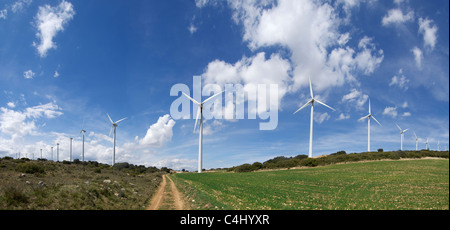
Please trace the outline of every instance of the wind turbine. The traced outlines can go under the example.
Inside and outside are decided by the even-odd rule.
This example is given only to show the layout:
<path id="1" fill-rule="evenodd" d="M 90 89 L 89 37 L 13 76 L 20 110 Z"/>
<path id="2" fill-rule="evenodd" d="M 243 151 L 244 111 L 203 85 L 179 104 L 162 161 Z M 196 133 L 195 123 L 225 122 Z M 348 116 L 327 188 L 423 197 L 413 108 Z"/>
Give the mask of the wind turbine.
<path id="1" fill-rule="evenodd" d="M 113 151 L 112 166 L 114 166 L 115 162 L 115 154 L 116 138 L 116 128 L 118 125 L 118 123 L 126 119 L 127 117 L 121 119 L 115 122 L 113 122 L 109 115 L 108 113 L 107 115 L 109 119 L 112 124 L 112 125 L 109 135 L 110 137 L 112 129 L 114 129 L 114 142 Z"/>
<path id="2" fill-rule="evenodd" d="M 80 132 L 81 134 L 82 132 L 82 162 L 84 162 L 84 151 L 85 147 L 84 149 L 85 136 L 86 130 L 84 130 L 84 118 L 83 120 L 82 128 Z"/>
<path id="3" fill-rule="evenodd" d="M 402 147 L 403 145 L 403 140 L 404 132 L 405 132 L 409 129 L 402 130 L 399 125 L 395 123 L 399 130 L 400 130 L 401 138 L 401 151 L 403 151 Z"/>
<path id="4" fill-rule="evenodd" d="M 199 106 L 199 108 L 197 111 L 196 121 L 194 127 L 194 132 L 200 115 L 199 134 L 199 147 L 198 166 L 198 173 L 201 173 L 202 171 L 202 146 L 203 126 L 203 104 L 220 94 L 221 94 L 225 91 L 221 91 L 220 93 L 215 94 L 207 99 L 200 103 L 183 92 L 184 95 L 191 100 L 191 101 Z"/>
<path id="5" fill-rule="evenodd" d="M 415 137 L 416 145 L 416 152 L 418 149 L 418 140 L 419 140 L 415 132 L 413 131 Z"/>
<path id="6" fill-rule="evenodd" d="M 364 119 L 367 118 L 368 122 L 368 152 L 370 152 L 370 118 L 373 118 L 382 128 L 382 125 L 377 121 L 375 117 L 371 115 L 371 111 L 370 100 L 369 98 L 369 114 L 365 116 L 360 118 L 359 121 Z"/>
<path id="7" fill-rule="evenodd" d="M 427 136 L 427 139 L 425 143 L 426 145 L 426 150 L 429 150 L 429 139 Z"/>
<path id="8" fill-rule="evenodd" d="M 312 155 L 312 147 L 313 129 L 313 119 L 314 103 L 316 102 L 325 106 L 335 111 L 333 108 L 318 100 L 314 98 L 311 82 L 310 77 L 309 78 L 309 82 L 311 99 L 304 105 L 294 112 L 294 114 L 306 107 L 307 105 L 311 105 L 311 109 L 310 126 L 310 131 L 309 150 L 309 156 L 311 159 Z"/>

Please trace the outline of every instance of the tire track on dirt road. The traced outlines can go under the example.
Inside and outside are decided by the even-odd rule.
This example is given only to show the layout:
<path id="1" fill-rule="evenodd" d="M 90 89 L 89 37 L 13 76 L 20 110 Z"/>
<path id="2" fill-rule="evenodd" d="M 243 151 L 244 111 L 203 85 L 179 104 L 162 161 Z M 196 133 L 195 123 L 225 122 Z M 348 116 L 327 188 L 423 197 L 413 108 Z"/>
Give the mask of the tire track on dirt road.
<path id="1" fill-rule="evenodd" d="M 163 175 L 162 181 L 158 189 L 152 198 L 148 207 L 147 206 L 147 210 L 159 210 L 163 205 L 164 204 L 169 204 L 168 207 L 171 208 L 173 207 L 176 210 L 183 210 L 185 207 L 182 195 L 179 191 L 175 185 L 175 184 L 171 178 L 167 175 Z M 170 189 L 167 189 L 167 183 L 169 183 Z"/>

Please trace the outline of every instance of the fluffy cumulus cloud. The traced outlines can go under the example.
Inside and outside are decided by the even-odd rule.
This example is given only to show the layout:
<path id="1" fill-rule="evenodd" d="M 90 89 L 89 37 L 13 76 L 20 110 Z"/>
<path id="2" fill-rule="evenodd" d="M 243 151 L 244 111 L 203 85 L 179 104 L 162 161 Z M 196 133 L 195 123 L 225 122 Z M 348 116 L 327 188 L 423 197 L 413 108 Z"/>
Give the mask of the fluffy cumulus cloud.
<path id="1" fill-rule="evenodd" d="M 52 119 L 62 115 L 61 109 L 57 104 L 52 103 L 45 104 L 29 107 L 22 111 L 18 111 L 2 107 L 0 109 L 0 130 L 1 134 L 5 134 L 13 139 L 16 138 L 20 138 L 26 135 L 33 135 L 37 134 L 37 127 L 36 123 L 38 119 L 43 118 Z"/>
<path id="2" fill-rule="evenodd" d="M 420 48 L 416 47 L 414 47 L 411 51 L 413 54 L 416 65 L 418 69 L 422 69 L 422 66 L 423 54 Z"/>
<path id="3" fill-rule="evenodd" d="M 438 27 L 434 24 L 433 20 L 431 20 L 427 18 L 419 18 L 419 31 L 423 36 L 424 42 L 424 46 L 429 48 L 429 49 L 433 50 L 436 44 L 437 40 L 437 35 Z"/>
<path id="4" fill-rule="evenodd" d="M 34 79 L 32 78 L 36 75 L 35 74 L 32 70 L 28 70 L 24 72 L 24 75 L 23 73 L 24 78 L 29 79 Z"/>
<path id="5" fill-rule="evenodd" d="M 171 140 L 173 135 L 173 131 L 172 130 L 175 124 L 175 120 L 171 119 L 169 114 L 159 117 L 158 121 L 154 124 L 151 125 L 147 131 L 146 135 L 141 139 L 139 140 L 139 144 L 145 146 L 157 147 L 161 147 L 166 142 Z"/>
<path id="6" fill-rule="evenodd" d="M 36 35 L 39 40 L 39 44 L 35 43 L 33 44 L 37 49 L 40 56 L 45 57 L 49 49 L 53 49 L 56 48 L 56 44 L 53 42 L 53 38 L 55 37 L 58 32 L 63 31 L 67 23 L 74 17 L 75 13 L 74 9 L 72 4 L 63 0 L 59 5 L 53 7 L 49 5 L 40 6 L 37 14 L 35 17 L 34 23 L 38 31 Z"/>
<path id="7" fill-rule="evenodd" d="M 393 24 L 400 24 L 406 22 L 415 20 L 414 19 L 414 13 L 415 12 L 411 11 L 406 14 L 403 13 L 401 9 L 392 9 L 390 10 L 389 10 L 387 15 L 385 15 L 382 19 L 382 24 L 383 26 L 387 26 Z"/>
<path id="8" fill-rule="evenodd" d="M 394 118 L 396 118 L 398 114 L 397 109 L 397 107 L 386 107 L 383 112 L 382 114 L 385 115 L 390 116 Z"/>
<path id="9" fill-rule="evenodd" d="M 364 94 L 356 89 L 351 89 L 349 93 L 343 96 L 342 101 L 343 102 L 349 102 L 355 104 L 357 108 L 361 108 L 366 102 L 368 99 L 368 95 Z"/>
<path id="10" fill-rule="evenodd" d="M 397 75 L 394 75 L 389 84 L 389 86 L 396 86 L 405 91 L 408 89 L 409 78 L 408 80 L 403 73 L 403 71 L 401 68 L 398 73 L 398 77 Z"/>
<path id="11" fill-rule="evenodd" d="M 263 61 L 261 53 L 233 64 L 215 61 L 207 67 L 207 71 L 204 75 L 211 79 L 235 81 L 246 81 L 243 74 L 239 73 L 239 68 L 251 70 L 250 65 L 254 67 L 253 73 L 265 73 L 260 78 L 268 74 L 263 71 L 271 69 L 256 69 L 258 63 L 268 65 L 277 62 L 283 67 L 278 69 L 281 80 L 268 78 L 264 79 L 281 85 L 281 95 L 285 92 L 295 92 L 303 86 L 307 86 L 309 75 L 317 91 L 336 86 L 340 86 L 349 81 L 356 82 L 356 72 L 368 75 L 372 74 L 382 61 L 384 57 L 383 51 L 376 48 L 371 38 L 364 36 L 358 40 L 358 47 L 350 47 L 347 42 L 352 39 L 349 33 L 338 31 L 344 20 L 339 17 L 339 11 L 327 2 L 315 1 L 288 1 L 284 0 L 274 1 L 268 0 L 264 1 L 228 1 L 228 5 L 232 10 L 232 18 L 238 24 L 243 25 L 244 30 L 243 39 L 252 51 L 268 47 L 281 47 L 289 50 L 289 56 L 285 57 L 275 53 Z M 217 67 L 230 67 L 227 72 L 217 72 L 217 76 L 213 75 L 213 64 Z M 204 6 L 209 1 L 197 1 L 198 5 Z M 256 75 L 246 76 L 255 80 Z M 343 4 L 347 7 L 358 6 Z"/>

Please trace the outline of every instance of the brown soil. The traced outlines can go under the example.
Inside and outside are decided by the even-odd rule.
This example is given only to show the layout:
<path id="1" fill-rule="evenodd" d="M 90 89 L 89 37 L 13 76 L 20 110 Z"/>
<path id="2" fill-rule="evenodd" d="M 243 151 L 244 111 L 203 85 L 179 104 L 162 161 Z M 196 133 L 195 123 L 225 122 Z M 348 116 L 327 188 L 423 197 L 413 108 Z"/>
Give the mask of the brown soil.
<path id="1" fill-rule="evenodd" d="M 170 177 L 166 175 L 163 175 L 163 179 L 157 191 L 152 198 L 150 202 L 150 204 L 147 208 L 147 210 L 159 210 L 165 203 L 164 207 L 167 207 L 171 209 L 179 210 L 183 210 L 185 207 L 183 199 L 181 194 Z M 168 178 L 170 189 L 166 189 L 167 185 L 167 178 Z"/>

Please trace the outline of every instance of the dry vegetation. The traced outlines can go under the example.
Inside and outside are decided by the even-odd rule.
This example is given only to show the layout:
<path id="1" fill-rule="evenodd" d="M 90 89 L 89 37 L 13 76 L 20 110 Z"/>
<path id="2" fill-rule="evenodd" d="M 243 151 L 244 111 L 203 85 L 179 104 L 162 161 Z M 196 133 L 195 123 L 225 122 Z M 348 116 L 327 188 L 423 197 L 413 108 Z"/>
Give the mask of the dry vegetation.
<path id="1" fill-rule="evenodd" d="M 113 167 L 95 162 L 54 162 L 42 160 L 14 159 L 7 157 L 0 159 L 0 209 L 53 210 L 116 210 L 145 209 L 148 204 L 150 198 L 160 183 L 163 172 L 155 168 L 146 168 L 142 166 L 136 166 L 125 163 L 117 164 Z"/>

